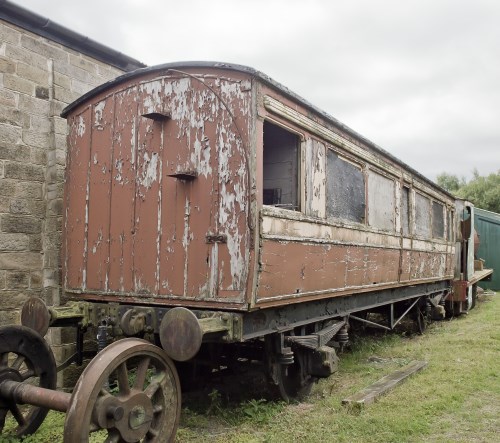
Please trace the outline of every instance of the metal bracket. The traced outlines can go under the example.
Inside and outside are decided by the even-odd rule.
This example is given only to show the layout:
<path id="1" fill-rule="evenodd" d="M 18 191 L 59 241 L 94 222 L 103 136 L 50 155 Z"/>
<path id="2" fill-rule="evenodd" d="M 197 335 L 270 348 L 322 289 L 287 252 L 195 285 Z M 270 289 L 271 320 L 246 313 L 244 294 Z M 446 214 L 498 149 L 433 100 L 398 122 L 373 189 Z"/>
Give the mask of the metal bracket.
<path id="1" fill-rule="evenodd" d="M 207 244 L 220 243 L 227 243 L 227 235 L 223 234 L 207 234 L 206 237 L 206 242 Z"/>

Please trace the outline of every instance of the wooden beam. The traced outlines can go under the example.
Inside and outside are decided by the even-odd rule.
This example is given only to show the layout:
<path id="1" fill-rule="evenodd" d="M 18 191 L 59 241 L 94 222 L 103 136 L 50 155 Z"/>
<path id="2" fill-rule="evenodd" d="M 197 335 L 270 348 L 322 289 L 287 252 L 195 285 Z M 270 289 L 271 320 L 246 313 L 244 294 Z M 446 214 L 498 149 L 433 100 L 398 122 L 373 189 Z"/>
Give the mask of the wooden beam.
<path id="1" fill-rule="evenodd" d="M 385 376 L 370 386 L 341 401 L 343 405 L 351 405 L 362 406 L 370 404 L 376 401 L 383 394 L 391 390 L 411 375 L 426 367 L 428 363 L 425 361 L 414 361 L 406 366 L 390 374 Z"/>

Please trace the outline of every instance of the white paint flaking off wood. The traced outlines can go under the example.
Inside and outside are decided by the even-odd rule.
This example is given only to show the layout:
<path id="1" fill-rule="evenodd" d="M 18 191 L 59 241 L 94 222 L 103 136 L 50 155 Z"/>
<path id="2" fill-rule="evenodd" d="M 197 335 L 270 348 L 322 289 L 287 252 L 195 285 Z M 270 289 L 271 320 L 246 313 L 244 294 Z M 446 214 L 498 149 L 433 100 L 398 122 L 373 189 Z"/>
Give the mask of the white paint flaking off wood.
<path id="1" fill-rule="evenodd" d="M 100 129 L 104 128 L 103 127 L 103 120 L 102 122 L 103 117 L 103 113 L 106 105 L 106 101 L 102 99 L 102 101 L 95 105 L 94 108 L 94 126 Z"/>
<path id="2" fill-rule="evenodd" d="M 138 177 L 138 183 L 146 188 L 150 188 L 153 182 L 157 181 L 158 177 L 158 168 L 159 160 L 158 153 L 155 152 L 151 154 L 151 158 L 148 152 L 145 152 L 143 156 L 143 161 L 141 174 Z"/>
<path id="3" fill-rule="evenodd" d="M 85 133 L 86 127 L 84 118 L 81 114 L 78 118 L 77 130 L 76 131 L 78 137 L 83 137 L 83 136 Z"/>

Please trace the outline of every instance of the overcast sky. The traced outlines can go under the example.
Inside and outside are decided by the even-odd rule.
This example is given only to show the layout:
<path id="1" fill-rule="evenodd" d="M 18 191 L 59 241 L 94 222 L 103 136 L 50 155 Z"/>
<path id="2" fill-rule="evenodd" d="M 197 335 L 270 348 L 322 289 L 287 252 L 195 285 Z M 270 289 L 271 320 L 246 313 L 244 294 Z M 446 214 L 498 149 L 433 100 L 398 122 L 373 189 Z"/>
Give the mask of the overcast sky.
<path id="1" fill-rule="evenodd" d="M 442 171 L 470 178 L 475 167 L 483 175 L 500 170 L 500 1 L 494 0 L 178 0 L 89 0 L 83 1 L 53 0 L 12 0 L 20 5 L 88 37 L 150 65 L 176 61 L 196 60 L 219 61 L 248 65 L 265 73 L 432 179 Z"/>

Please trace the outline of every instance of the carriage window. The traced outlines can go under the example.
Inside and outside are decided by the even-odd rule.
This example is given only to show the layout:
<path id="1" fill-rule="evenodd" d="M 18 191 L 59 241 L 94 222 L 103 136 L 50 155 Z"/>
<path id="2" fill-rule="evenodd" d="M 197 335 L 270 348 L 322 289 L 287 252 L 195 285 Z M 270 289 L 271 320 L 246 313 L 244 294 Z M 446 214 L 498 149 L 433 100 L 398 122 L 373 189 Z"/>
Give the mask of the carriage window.
<path id="1" fill-rule="evenodd" d="M 369 225 L 381 229 L 388 231 L 394 231 L 395 229 L 394 221 L 395 213 L 395 182 L 377 173 L 370 171 L 368 175 L 368 219 Z"/>
<path id="2" fill-rule="evenodd" d="M 430 238 L 431 234 L 430 213 L 430 199 L 416 192 L 415 204 L 415 227 L 417 235 L 425 237 Z"/>
<path id="3" fill-rule="evenodd" d="M 402 189 L 401 204 L 401 218 L 402 232 L 404 236 L 410 236 L 410 220 L 409 211 L 410 207 L 409 200 L 409 188 L 404 186 Z"/>
<path id="4" fill-rule="evenodd" d="M 326 210 L 327 216 L 361 223 L 365 222 L 365 182 L 363 172 L 359 166 L 339 156 L 331 150 L 327 150 L 327 171 Z"/>
<path id="5" fill-rule="evenodd" d="M 433 202 L 432 207 L 432 236 L 436 238 L 444 238 L 444 209 L 443 205 L 437 202 Z"/>
<path id="6" fill-rule="evenodd" d="M 264 121 L 263 172 L 263 203 L 266 205 L 272 205 L 294 210 L 299 210 L 298 185 L 298 180 L 299 174 L 298 163 L 300 141 L 298 136 L 282 128 L 267 121 Z"/>

